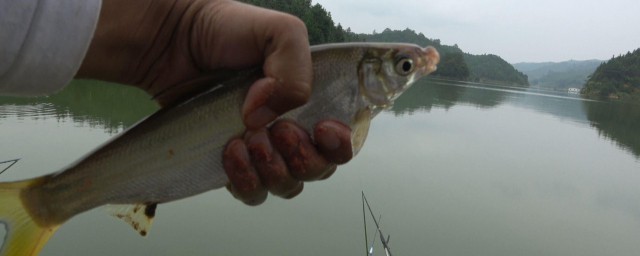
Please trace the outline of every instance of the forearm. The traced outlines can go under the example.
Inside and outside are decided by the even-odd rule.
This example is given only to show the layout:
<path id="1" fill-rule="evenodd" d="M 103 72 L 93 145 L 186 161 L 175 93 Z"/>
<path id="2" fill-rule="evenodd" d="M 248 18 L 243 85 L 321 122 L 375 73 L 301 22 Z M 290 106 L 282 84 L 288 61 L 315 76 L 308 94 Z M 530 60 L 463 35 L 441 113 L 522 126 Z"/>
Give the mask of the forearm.
<path id="1" fill-rule="evenodd" d="M 309 90 L 310 68 L 307 33 L 303 23 L 295 17 L 229 0 L 140 0 L 133 2 L 125 0 L 104 0 L 97 29 L 87 55 L 77 77 L 98 79 L 136 86 L 155 96 L 162 105 L 166 105 L 186 95 L 192 94 L 196 84 L 206 82 L 206 76 L 219 69 L 243 69 L 263 64 L 267 76 L 284 83 L 288 89 L 272 94 L 283 95 L 283 99 L 271 101 L 278 113 L 302 103 Z M 303 72 L 288 71 L 299 67 Z M 286 58 L 287 62 L 275 61 Z"/>
<path id="2" fill-rule="evenodd" d="M 185 11 L 193 1 L 165 0 L 139 0 L 135 1 L 123 0 L 104 0 L 98 24 L 88 52 L 76 77 L 98 79 L 136 85 L 145 83 L 145 75 L 159 68 L 155 65 L 163 58 L 167 58 L 167 53 L 163 50 L 168 49 L 173 42 L 177 28 Z"/>

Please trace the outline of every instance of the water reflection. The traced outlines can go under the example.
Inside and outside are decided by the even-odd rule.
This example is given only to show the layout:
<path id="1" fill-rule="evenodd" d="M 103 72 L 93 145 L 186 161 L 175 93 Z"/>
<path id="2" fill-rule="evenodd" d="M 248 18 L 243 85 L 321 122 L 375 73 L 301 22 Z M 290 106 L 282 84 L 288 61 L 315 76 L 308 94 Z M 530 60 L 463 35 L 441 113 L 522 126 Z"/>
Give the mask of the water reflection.
<path id="1" fill-rule="evenodd" d="M 633 153 L 636 157 L 640 157 L 640 105 L 614 103 L 608 102 L 602 102 L 598 103 L 592 103 L 584 104 L 584 108 L 588 119 L 593 127 L 597 129 L 600 135 L 613 141 L 620 147 Z"/>
<path id="2" fill-rule="evenodd" d="M 417 111 L 429 112 L 433 108 L 441 108 L 447 110 L 457 105 L 468 105 L 480 108 L 492 108 L 506 103 L 551 115 L 564 120 L 591 125 L 605 138 L 613 141 L 620 147 L 640 158 L 640 105 L 587 101 L 567 95 L 533 92 L 517 87 L 494 86 L 434 79 L 422 79 L 411 88 L 388 110 L 397 116 L 410 115 Z M 117 133 L 155 111 L 158 107 L 147 94 L 135 88 L 94 81 L 75 80 L 60 93 L 47 97 L 28 98 L 10 97 L 0 97 L 0 121 L 9 116 L 15 116 L 19 120 L 28 118 L 35 120 L 53 118 L 61 122 L 68 120 L 80 124 L 86 124 L 92 127 L 99 127 L 111 134 Z"/>
<path id="3" fill-rule="evenodd" d="M 526 89 L 499 86 L 483 85 L 434 79 L 425 79 L 418 82 L 403 95 L 393 106 L 390 110 L 397 116 L 410 115 L 418 111 L 430 112 L 432 108 L 442 108 L 447 110 L 457 105 L 468 105 L 483 108 L 492 108 L 504 104 L 508 104 L 528 109 L 580 124 L 588 124 L 597 129 L 602 136 L 613 141 L 620 147 L 633 153 L 636 157 L 640 157 L 640 105 L 604 102 L 599 102 L 581 99 L 575 96 L 559 93 L 527 91 Z"/>
<path id="4" fill-rule="evenodd" d="M 46 97 L 27 98 L 13 97 L 0 97 L 0 120 L 14 115 L 19 120 L 28 118 L 33 120 L 54 118 L 61 122 L 69 120 L 75 123 L 86 124 L 92 127 L 100 127 L 113 134 L 133 124 L 157 109 L 157 105 L 143 92 L 135 88 L 94 81 L 76 80 L 59 93 Z"/>
<path id="5" fill-rule="evenodd" d="M 498 90 L 493 93 L 481 93 L 473 89 L 474 85 L 470 83 L 457 82 L 437 79 L 424 79 L 419 81 L 408 90 L 393 106 L 390 111 L 397 115 L 411 114 L 417 111 L 424 111 L 428 112 L 434 107 L 448 109 L 458 104 L 463 104 L 486 108 L 494 107 L 502 103 L 505 99 L 507 92 Z"/>

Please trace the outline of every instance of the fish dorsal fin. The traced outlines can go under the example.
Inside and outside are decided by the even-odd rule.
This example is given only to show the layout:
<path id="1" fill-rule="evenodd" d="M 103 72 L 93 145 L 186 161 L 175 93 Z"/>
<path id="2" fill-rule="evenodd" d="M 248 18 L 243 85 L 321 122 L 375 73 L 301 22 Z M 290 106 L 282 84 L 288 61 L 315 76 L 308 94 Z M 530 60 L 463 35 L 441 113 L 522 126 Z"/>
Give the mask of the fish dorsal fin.
<path id="1" fill-rule="evenodd" d="M 124 221 L 133 227 L 140 235 L 145 236 L 147 235 L 152 223 L 153 219 L 155 215 L 157 204 L 136 204 L 134 205 L 110 205 L 108 208 L 109 213 L 115 217 L 120 219 Z"/>

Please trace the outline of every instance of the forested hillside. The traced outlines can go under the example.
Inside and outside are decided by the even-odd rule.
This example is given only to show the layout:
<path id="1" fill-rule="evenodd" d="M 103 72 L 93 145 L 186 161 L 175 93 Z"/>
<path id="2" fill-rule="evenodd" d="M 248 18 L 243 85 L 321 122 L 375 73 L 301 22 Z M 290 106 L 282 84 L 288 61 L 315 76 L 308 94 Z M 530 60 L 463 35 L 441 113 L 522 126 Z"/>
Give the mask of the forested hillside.
<path id="1" fill-rule="evenodd" d="M 532 63 L 517 63 L 512 65 L 518 70 L 526 74 L 529 79 L 530 85 L 533 86 L 549 89 L 566 91 L 569 88 L 582 88 L 586 82 L 588 78 L 603 61 L 599 60 L 590 60 L 582 61 L 570 60 L 572 61 L 556 62 Z"/>
<path id="2" fill-rule="evenodd" d="M 526 75 L 518 71 L 510 64 L 498 56 L 490 54 L 476 55 L 465 53 L 456 45 L 450 46 L 442 45 L 438 39 L 429 39 L 422 34 L 407 28 L 404 30 L 394 30 L 386 29 L 380 33 L 368 34 L 358 34 L 356 38 L 366 41 L 391 42 L 403 42 L 414 43 L 420 45 L 432 45 L 441 53 L 441 64 L 438 65 L 438 70 L 432 75 L 462 80 L 492 83 L 503 83 L 513 85 L 528 86 L 528 79 Z"/>
<path id="3" fill-rule="evenodd" d="M 528 76 L 517 70 L 510 64 L 497 55 L 490 54 L 476 55 L 464 53 L 464 59 L 469 67 L 470 73 L 469 81 L 489 83 L 505 83 L 511 85 L 529 86 Z"/>
<path id="4" fill-rule="evenodd" d="M 411 43 L 423 46 L 432 46 L 436 48 L 440 54 L 441 60 L 437 70 L 433 75 L 459 80 L 466 80 L 469 78 L 470 72 L 467 64 L 464 59 L 463 52 L 457 45 L 452 46 L 442 45 L 438 39 L 429 39 L 422 33 L 417 33 L 411 29 L 399 30 L 392 30 L 387 28 L 380 33 L 366 34 L 357 34 L 354 38 L 359 41 L 380 42 L 400 42 Z"/>
<path id="5" fill-rule="evenodd" d="M 527 77 L 498 56 L 494 55 L 473 55 L 464 53 L 457 45 L 450 46 L 441 44 L 439 39 L 429 39 L 423 34 L 410 29 L 398 30 L 385 29 L 381 33 L 365 34 L 355 34 L 348 28 L 343 28 L 341 24 L 334 23 L 329 12 L 319 4 L 313 4 L 311 0 L 242 0 L 244 2 L 289 13 L 298 17 L 304 21 L 309 31 L 309 39 L 311 44 L 316 44 L 334 42 L 359 41 L 378 42 L 401 42 L 412 43 L 424 46 L 430 45 L 435 47 L 441 55 L 441 60 L 437 71 L 432 75 L 457 80 L 467 80 L 483 82 L 500 83 L 524 86 L 528 86 Z"/>
<path id="6" fill-rule="evenodd" d="M 309 40 L 311 44 L 318 44 L 332 42 L 337 42 L 352 41 L 356 40 L 354 33 L 351 33 L 349 29 L 344 29 L 339 23 L 335 24 L 329 12 L 324 9 L 324 7 L 319 4 L 312 4 L 312 0 L 240 0 L 243 2 L 288 13 L 298 17 L 306 24 L 309 34 Z"/>
<path id="7" fill-rule="evenodd" d="M 619 56 L 613 58 L 608 61 L 601 64 L 591 76 L 587 82 L 583 90 L 583 94 L 589 97 L 598 98 L 622 99 L 640 102 L 640 49 L 636 49 L 635 51 Z"/>

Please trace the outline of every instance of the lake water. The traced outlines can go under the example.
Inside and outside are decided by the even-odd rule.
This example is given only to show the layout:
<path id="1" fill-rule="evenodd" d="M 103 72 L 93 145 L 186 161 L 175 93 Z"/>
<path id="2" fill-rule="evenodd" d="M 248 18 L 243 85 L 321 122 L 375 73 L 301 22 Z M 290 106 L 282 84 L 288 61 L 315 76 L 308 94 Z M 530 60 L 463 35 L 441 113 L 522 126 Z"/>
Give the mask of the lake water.
<path id="1" fill-rule="evenodd" d="M 159 206 L 155 222 L 148 237 L 142 238 L 127 225 L 109 216 L 102 207 L 80 215 L 67 222 L 44 248 L 42 255 L 364 255 L 364 242 L 361 191 L 365 192 L 374 210 L 382 216 L 382 229 L 392 237 L 390 243 L 394 255 L 639 255 L 640 246 L 640 106 L 587 101 L 570 96 L 505 87 L 464 84 L 435 80 L 422 80 L 399 99 L 391 110 L 382 113 L 373 121 L 367 142 L 358 156 L 326 181 L 305 184 L 305 192 L 291 201 L 272 197 L 259 207 L 246 207 L 222 190 Z M 30 99 L 0 98 L 0 161 L 21 158 L 19 162 L 0 176 L 1 181 L 27 178 L 52 172 L 65 166 L 157 108 L 144 94 L 131 88 L 76 82 L 60 94 L 47 98 Z M 384 255 L 379 247 L 375 255 Z M 0 227 L 0 242 L 4 235 Z"/>

